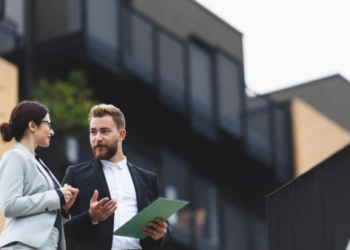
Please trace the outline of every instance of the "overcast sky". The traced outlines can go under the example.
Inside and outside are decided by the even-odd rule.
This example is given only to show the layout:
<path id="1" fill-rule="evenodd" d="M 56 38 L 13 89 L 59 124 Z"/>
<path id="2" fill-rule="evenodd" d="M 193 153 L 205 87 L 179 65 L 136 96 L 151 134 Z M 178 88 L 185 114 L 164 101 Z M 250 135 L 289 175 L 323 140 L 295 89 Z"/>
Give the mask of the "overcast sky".
<path id="1" fill-rule="evenodd" d="M 247 86 L 258 93 L 265 93 L 339 73 L 350 81 L 350 0 L 256 0 L 195 0 L 243 33 L 245 76 Z"/>

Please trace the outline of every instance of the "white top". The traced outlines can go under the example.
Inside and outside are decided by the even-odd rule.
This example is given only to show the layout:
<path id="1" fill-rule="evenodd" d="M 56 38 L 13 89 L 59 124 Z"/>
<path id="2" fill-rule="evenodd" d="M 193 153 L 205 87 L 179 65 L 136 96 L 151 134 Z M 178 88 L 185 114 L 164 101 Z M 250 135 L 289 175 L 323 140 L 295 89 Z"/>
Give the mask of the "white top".
<path id="1" fill-rule="evenodd" d="M 117 209 L 114 216 L 114 231 L 124 224 L 134 216 L 138 213 L 137 205 L 136 192 L 134 186 L 132 178 L 127 165 L 127 161 L 126 157 L 121 161 L 115 163 L 105 160 L 101 160 L 102 165 L 109 189 L 111 197 L 111 199 L 117 201 Z M 141 247 L 139 239 L 128 237 L 114 236 L 113 237 L 112 250 L 131 249 L 141 249 Z"/>

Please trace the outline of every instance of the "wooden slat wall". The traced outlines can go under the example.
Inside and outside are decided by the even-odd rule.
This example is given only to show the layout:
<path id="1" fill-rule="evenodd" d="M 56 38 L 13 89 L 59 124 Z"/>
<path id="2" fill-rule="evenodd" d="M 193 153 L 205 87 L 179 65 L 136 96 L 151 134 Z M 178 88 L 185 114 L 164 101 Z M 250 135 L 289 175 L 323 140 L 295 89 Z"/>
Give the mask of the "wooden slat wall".
<path id="1" fill-rule="evenodd" d="M 10 114 L 13 108 L 18 102 L 18 71 L 16 66 L 8 62 L 0 57 L 0 124 L 4 122 L 9 120 Z M 12 148 L 14 144 L 14 140 L 8 143 L 3 142 L 0 138 L 0 159 L 5 151 Z M 0 212 L 0 234 L 1 234 L 3 227 L 5 223 L 5 219 Z"/>
<path id="2" fill-rule="evenodd" d="M 270 250 L 309 250 L 313 249 L 322 250 L 345 250 L 350 237 L 350 169 L 349 165 L 350 161 L 350 145 L 309 171 L 300 176 L 288 184 L 266 198 L 267 218 Z"/>

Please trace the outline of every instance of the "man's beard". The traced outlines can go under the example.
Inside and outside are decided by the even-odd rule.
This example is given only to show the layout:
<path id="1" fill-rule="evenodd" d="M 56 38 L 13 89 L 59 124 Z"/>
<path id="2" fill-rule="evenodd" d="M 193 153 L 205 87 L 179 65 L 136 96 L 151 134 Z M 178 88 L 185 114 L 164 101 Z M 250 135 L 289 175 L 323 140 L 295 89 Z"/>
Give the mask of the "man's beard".
<path id="1" fill-rule="evenodd" d="M 96 158 L 102 160 L 107 160 L 111 158 L 117 153 L 118 149 L 118 143 L 116 142 L 109 145 L 101 145 L 103 144 L 92 145 L 92 151 Z M 96 149 L 100 146 L 102 146 L 106 149 L 103 152 Z"/>

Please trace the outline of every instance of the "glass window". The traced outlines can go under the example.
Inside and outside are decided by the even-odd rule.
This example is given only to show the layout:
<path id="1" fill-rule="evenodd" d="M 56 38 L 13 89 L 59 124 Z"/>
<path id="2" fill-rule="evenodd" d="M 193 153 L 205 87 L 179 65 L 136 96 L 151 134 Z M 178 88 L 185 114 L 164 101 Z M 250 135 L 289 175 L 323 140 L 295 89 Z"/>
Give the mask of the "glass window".
<path id="1" fill-rule="evenodd" d="M 1 22 L 0 25 L 0 42 L 1 40 L 0 47 L 0 53 L 8 52 L 14 49 L 15 49 L 15 31 L 11 29 L 11 27 L 4 26 Z"/>
<path id="2" fill-rule="evenodd" d="M 4 17 L 4 0 L 0 0 L 0 19 L 1 21 Z"/>
<path id="3" fill-rule="evenodd" d="M 126 48 L 125 63 L 128 68 L 148 82 L 150 84 L 154 83 L 153 74 L 153 29 L 151 25 L 141 18 L 133 13 L 125 9 L 124 13 L 125 13 L 124 20 L 126 25 L 124 28 L 127 33 L 125 37 L 125 44 Z"/>
<path id="4" fill-rule="evenodd" d="M 71 3 L 74 1 L 56 1 L 36 0 L 34 5 L 35 11 L 35 36 L 36 42 L 41 42 L 60 37 L 68 35 L 73 31 L 78 31 L 81 27 L 80 21 L 81 19 L 81 6 L 80 1 L 75 1 L 76 3 Z M 74 19 L 70 18 L 74 16 Z"/>
<path id="5" fill-rule="evenodd" d="M 220 126 L 229 132 L 237 136 L 240 136 L 240 98 L 241 94 L 240 89 L 240 85 L 239 69 L 237 64 L 222 55 L 217 54 L 217 68 L 218 90 L 218 100 L 219 120 Z"/>
<path id="6" fill-rule="evenodd" d="M 16 23 L 17 27 L 16 26 L 17 30 L 16 31 L 20 36 L 24 34 L 25 28 L 24 17 L 25 19 L 25 1 L 23 0 L 6 0 L 4 4 L 4 8 L 5 10 L 4 17 L 7 19 L 12 20 Z"/>
<path id="7" fill-rule="evenodd" d="M 225 250 L 234 250 L 238 249 L 243 250 L 248 250 L 248 235 L 247 220 L 246 215 L 243 210 L 231 205 L 224 201 L 223 206 L 223 217 L 224 241 Z"/>
<path id="8" fill-rule="evenodd" d="M 195 209 L 193 212 L 193 232 L 196 238 L 196 243 L 199 249 L 218 249 L 219 245 L 219 229 L 218 210 L 218 206 L 219 196 L 217 191 L 213 185 L 204 180 L 199 178 L 195 178 L 194 183 L 195 194 L 194 199 L 194 203 Z"/>
<path id="9" fill-rule="evenodd" d="M 250 249 L 257 250 L 268 250 L 268 235 L 267 224 L 262 220 L 253 216 L 251 218 L 251 240 L 252 248 Z"/>
<path id="10" fill-rule="evenodd" d="M 111 0 L 105 0 L 101 2 L 93 0 L 86 0 L 86 7 L 87 11 L 86 15 L 87 21 L 87 37 L 89 53 L 92 57 L 98 60 L 101 60 L 106 63 L 117 63 L 118 38 L 118 31 L 119 27 L 118 23 L 119 5 L 119 1 Z"/>
<path id="11" fill-rule="evenodd" d="M 146 156 L 142 154 L 129 145 L 126 145 L 124 148 L 125 154 L 128 160 L 132 164 L 138 167 L 145 169 L 154 173 L 157 173 L 156 163 Z"/>
<path id="12" fill-rule="evenodd" d="M 214 131 L 215 131 L 213 124 L 214 120 L 214 107 L 212 82 L 213 78 L 211 54 L 204 48 L 192 42 L 189 47 L 189 58 L 190 66 L 189 64 L 190 74 L 190 97 L 191 119 L 192 126 L 199 132 L 203 135 L 211 138 L 215 137 Z"/>
<path id="13" fill-rule="evenodd" d="M 190 188 L 190 168 L 187 162 L 183 159 L 167 150 L 163 150 L 161 157 L 163 178 L 164 193 L 167 198 L 177 199 L 190 200 L 191 193 L 189 192 Z M 190 244 L 191 242 L 190 234 L 191 230 L 191 225 L 192 213 L 189 204 L 183 208 L 176 214 L 169 218 L 169 221 L 172 225 L 174 229 L 173 235 L 172 237 L 176 240 L 181 242 L 185 244 Z"/>
<path id="14" fill-rule="evenodd" d="M 185 103 L 184 92 L 185 87 L 184 78 L 184 69 L 183 48 L 182 44 L 162 33 L 159 33 L 159 62 L 160 90 L 162 97 L 162 99 L 177 107 L 181 106 L 183 108 Z"/>
<path id="15" fill-rule="evenodd" d="M 271 164 L 271 155 L 270 132 L 270 126 L 269 107 L 267 101 L 259 97 L 252 97 L 247 99 L 247 110 L 246 114 L 247 118 L 247 151 L 252 155 L 269 165 Z"/>

